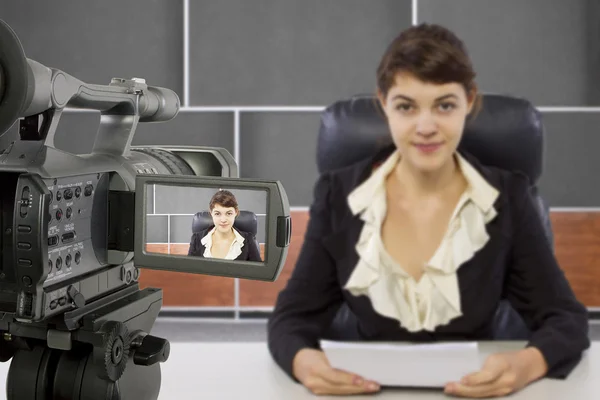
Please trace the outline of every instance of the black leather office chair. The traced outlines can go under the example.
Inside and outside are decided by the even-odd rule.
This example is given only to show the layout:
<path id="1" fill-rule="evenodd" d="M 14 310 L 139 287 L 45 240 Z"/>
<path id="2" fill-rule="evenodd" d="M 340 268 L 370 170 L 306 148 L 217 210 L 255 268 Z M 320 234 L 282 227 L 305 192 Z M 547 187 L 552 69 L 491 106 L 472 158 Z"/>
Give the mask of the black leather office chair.
<path id="1" fill-rule="evenodd" d="M 240 211 L 234 222 L 234 228 L 246 232 L 250 232 L 253 234 L 256 245 L 260 249 L 259 243 L 256 238 L 257 232 L 257 218 L 256 214 L 250 211 Z M 212 218 L 209 211 L 202 211 L 196 213 L 193 218 L 192 225 L 192 233 L 198 233 L 208 228 L 212 228 L 214 226 Z"/>
<path id="2" fill-rule="evenodd" d="M 543 170 L 544 130 L 540 113 L 526 100 L 518 98 L 494 94 L 484 94 L 482 108 L 476 118 L 468 121 L 459 148 L 471 153 L 484 164 L 511 170 L 518 170 L 526 174 L 530 179 L 532 192 L 538 202 L 540 215 L 544 222 L 548 239 L 552 243 L 553 237 L 548 208 L 538 193 L 537 184 Z M 317 164 L 320 173 L 330 170 L 343 167 L 372 155 L 383 146 L 391 143 L 390 133 L 383 112 L 373 95 L 360 95 L 331 104 L 322 114 L 317 149 Z M 506 302 L 502 302 L 496 313 L 494 325 L 495 339 L 514 340 L 528 338 L 530 332 L 517 312 Z M 358 339 L 357 322 L 351 310 L 344 304 L 339 311 L 325 336 L 331 339 L 346 340 Z"/>

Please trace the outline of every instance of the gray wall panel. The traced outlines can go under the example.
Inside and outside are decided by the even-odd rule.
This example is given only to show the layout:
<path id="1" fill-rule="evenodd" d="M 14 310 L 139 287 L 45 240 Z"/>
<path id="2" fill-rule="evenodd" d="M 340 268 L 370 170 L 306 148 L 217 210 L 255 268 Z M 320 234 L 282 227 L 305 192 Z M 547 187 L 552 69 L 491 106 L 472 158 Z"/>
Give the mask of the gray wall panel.
<path id="1" fill-rule="evenodd" d="M 311 203 L 313 186 L 318 176 L 316 164 L 316 145 L 320 121 L 318 113 L 243 113 L 241 120 L 242 134 L 240 139 L 241 143 L 241 165 L 242 177 L 268 179 L 281 181 L 289 198 L 290 206 L 306 206 Z"/>
<path id="2" fill-rule="evenodd" d="M 85 82 L 99 84 L 109 84 L 113 77 L 128 78 L 136 77 L 145 78 L 149 85 L 168 87 L 182 96 L 183 82 L 183 0 L 141 0 L 129 1 L 113 0 L 91 1 L 55 0 L 50 2 L 30 0 L 2 1 L 10 6 L 3 6 L 0 17 L 10 25 L 20 38 L 27 56 L 49 67 L 58 68 Z"/>
<path id="3" fill-rule="evenodd" d="M 552 207 L 600 207 L 600 180 L 597 175 L 600 170 L 600 158 L 597 151 L 600 147 L 600 113 L 543 113 L 543 120 L 547 131 L 545 163 L 545 169 L 540 184 L 542 194 Z"/>
<path id="4" fill-rule="evenodd" d="M 265 243 L 266 241 L 266 232 L 267 226 L 266 219 L 266 215 L 262 215 L 257 217 L 257 240 L 261 243 Z"/>
<path id="5" fill-rule="evenodd" d="M 190 47 L 191 75 L 190 102 L 195 105 L 324 105 L 358 92 L 373 92 L 375 85 L 375 70 L 386 45 L 398 32 L 411 25 L 411 0 L 328 0 L 252 0 L 197 0 L 190 2 Z"/>
<path id="6" fill-rule="evenodd" d="M 593 84 L 588 85 L 588 103 L 596 105 L 600 103 L 600 78 L 598 74 L 600 70 L 600 1 L 596 0 L 587 0 L 586 41 L 587 47 L 586 55 L 588 59 L 587 66 L 588 68 L 587 75 Z"/>
<path id="7" fill-rule="evenodd" d="M 597 6 L 595 16 L 591 18 L 588 0 L 500 0 L 452 0 L 418 0 L 418 22 L 440 23 L 455 31 L 464 41 L 469 50 L 478 75 L 478 82 L 482 90 L 526 97 L 538 106 L 599 105 L 598 96 L 590 96 L 588 88 L 600 84 L 597 71 L 588 69 L 592 62 L 587 54 L 590 47 L 596 54 L 599 45 L 598 36 L 586 37 L 588 26 L 598 26 L 599 16 Z"/>
<path id="8" fill-rule="evenodd" d="M 200 211 L 208 211 L 211 198 L 219 188 L 176 187 L 161 185 L 155 185 L 156 193 L 155 214 L 188 214 L 192 215 Z M 267 196 L 265 190 L 247 190 L 233 189 L 222 187 L 232 192 L 236 199 L 241 210 L 251 211 L 257 214 L 262 214 L 266 213 L 266 202 Z"/>
<path id="9" fill-rule="evenodd" d="M 150 212 L 148 213 L 154 214 L 154 186 L 147 186 L 146 189 L 146 200 L 147 208 Z"/>
<path id="10" fill-rule="evenodd" d="M 190 243 L 192 233 L 191 229 L 192 225 L 192 215 L 186 216 L 175 215 L 170 217 L 170 237 L 171 243 Z"/>
<path id="11" fill-rule="evenodd" d="M 168 221 L 167 216 L 148 215 L 146 222 L 146 243 L 168 243 Z"/>

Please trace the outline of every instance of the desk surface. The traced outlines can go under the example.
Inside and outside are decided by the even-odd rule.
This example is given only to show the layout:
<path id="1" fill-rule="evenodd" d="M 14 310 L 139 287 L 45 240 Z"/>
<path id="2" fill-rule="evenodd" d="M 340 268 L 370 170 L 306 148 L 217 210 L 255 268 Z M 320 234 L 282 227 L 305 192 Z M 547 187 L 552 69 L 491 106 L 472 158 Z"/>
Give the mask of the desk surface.
<path id="1" fill-rule="evenodd" d="M 290 380 L 273 362 L 264 343 L 173 343 L 170 358 L 162 367 L 163 382 L 159 399 L 188 399 L 197 398 L 199 392 L 204 399 L 284 399 L 289 400 L 312 399 L 339 399 L 339 396 L 318 397 L 313 395 L 304 387 Z M 600 398 L 600 342 L 595 342 L 579 365 L 565 381 L 546 379 L 536 382 L 509 399 L 515 400 L 546 400 L 550 399 L 587 400 Z M 418 399 L 429 400 L 450 398 L 441 391 L 397 390 L 384 390 L 376 395 L 352 396 L 352 399 Z M 497 343 L 482 343 L 480 347 L 482 360 L 491 352 L 523 348 L 523 343 L 495 342 Z"/>
<path id="2" fill-rule="evenodd" d="M 170 359 L 162 365 L 162 382 L 159 400 L 212 399 L 257 399 L 264 400 L 338 399 L 342 397 L 337 396 L 314 396 L 305 388 L 289 379 L 272 360 L 264 343 L 171 343 Z M 586 400 L 600 398 L 600 342 L 594 342 L 591 348 L 569 378 L 564 381 L 545 379 L 538 381 L 515 395 L 510 396 L 510 400 L 545 400 L 549 399 Z M 409 399 L 425 400 L 448 399 L 441 390 L 431 391 L 385 389 L 376 395 L 356 396 L 348 397 L 354 399 L 392 399 L 396 400 Z M 521 348 L 523 344 L 518 342 L 489 342 L 480 344 L 482 361 L 490 352 L 511 350 Z M 9 363 L 0 363 L 0 399 L 5 400 L 6 376 L 8 372 Z"/>

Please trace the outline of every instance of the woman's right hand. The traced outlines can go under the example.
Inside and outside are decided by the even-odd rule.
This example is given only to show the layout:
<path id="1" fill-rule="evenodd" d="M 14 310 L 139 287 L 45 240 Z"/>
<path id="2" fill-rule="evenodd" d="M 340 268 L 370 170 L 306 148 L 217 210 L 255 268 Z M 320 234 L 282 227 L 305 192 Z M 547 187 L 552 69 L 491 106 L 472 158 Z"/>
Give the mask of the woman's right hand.
<path id="1" fill-rule="evenodd" d="M 366 380 L 355 374 L 332 368 L 323 351 L 306 348 L 299 351 L 294 358 L 293 363 L 293 373 L 296 378 L 313 393 L 319 395 L 331 395 L 373 393 L 377 392 L 381 389 L 376 382 Z"/>

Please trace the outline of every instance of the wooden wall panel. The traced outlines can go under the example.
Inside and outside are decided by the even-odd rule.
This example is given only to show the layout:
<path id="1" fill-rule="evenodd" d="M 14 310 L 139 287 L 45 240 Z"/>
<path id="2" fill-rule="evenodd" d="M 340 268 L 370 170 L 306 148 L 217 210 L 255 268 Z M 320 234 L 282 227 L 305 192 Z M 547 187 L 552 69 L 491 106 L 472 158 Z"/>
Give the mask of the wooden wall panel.
<path id="1" fill-rule="evenodd" d="M 588 212 L 552 212 L 551 217 L 555 239 L 556 253 L 558 260 L 578 298 L 588 307 L 600 307 L 600 213 Z M 141 281 L 145 284 L 165 288 L 165 306 L 184 306 L 191 305 L 198 306 L 233 305 L 233 279 L 186 274 L 166 273 L 144 270 Z M 240 280 L 240 306 L 248 306 L 269 307 L 273 305 L 279 292 L 287 283 L 299 254 L 308 221 L 308 212 L 292 212 L 292 238 L 284 269 L 276 282 L 264 282 L 248 280 Z M 175 246 L 170 251 L 187 253 L 187 245 L 182 245 L 182 249 Z"/>
<path id="2" fill-rule="evenodd" d="M 588 307 L 600 307 L 600 213 L 570 212 L 552 212 L 551 217 L 555 239 L 555 246 L 557 258 L 569 281 L 578 299 Z"/>

